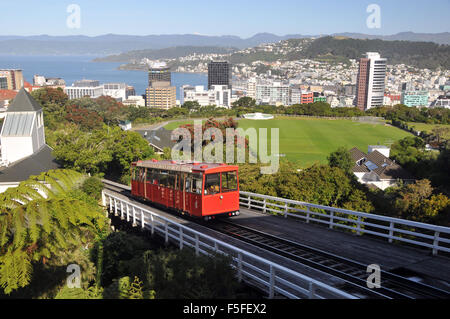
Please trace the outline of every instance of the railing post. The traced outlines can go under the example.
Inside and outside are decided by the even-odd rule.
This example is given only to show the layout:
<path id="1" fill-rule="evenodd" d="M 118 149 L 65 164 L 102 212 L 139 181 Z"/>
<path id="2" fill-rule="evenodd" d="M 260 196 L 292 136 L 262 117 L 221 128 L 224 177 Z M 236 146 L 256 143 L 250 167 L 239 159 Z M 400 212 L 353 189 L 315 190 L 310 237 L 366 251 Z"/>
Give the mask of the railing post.
<path id="1" fill-rule="evenodd" d="M 358 216 L 357 223 L 357 235 L 361 235 L 361 216 Z"/>
<path id="2" fill-rule="evenodd" d="M 195 235 L 195 250 L 196 256 L 199 256 L 199 237 L 197 233 Z"/>
<path id="3" fill-rule="evenodd" d="M 433 254 L 435 257 L 438 253 L 439 242 L 440 232 L 437 232 L 436 230 L 433 244 Z"/>
<path id="4" fill-rule="evenodd" d="M 109 197 L 109 209 L 110 207 L 109 212 L 112 213 L 112 199 L 113 198 Z"/>
<path id="5" fill-rule="evenodd" d="M 275 270 L 273 266 L 274 265 L 270 265 L 270 271 L 269 294 L 269 299 L 273 299 L 274 297 L 275 275 Z"/>
<path id="6" fill-rule="evenodd" d="M 264 198 L 263 213 L 267 213 L 266 212 L 267 205 L 266 198 Z"/>
<path id="7" fill-rule="evenodd" d="M 183 229 L 180 225 L 179 230 L 179 237 L 180 235 L 179 239 L 180 243 L 179 241 L 180 250 L 184 249 L 183 248 Z"/>
<path id="8" fill-rule="evenodd" d="M 251 195 L 248 195 L 248 209 L 251 209 Z"/>
<path id="9" fill-rule="evenodd" d="M 241 282 L 242 282 L 242 258 L 243 260 L 242 253 L 240 252 L 238 252 L 238 281 Z"/>
<path id="10" fill-rule="evenodd" d="M 127 222 L 131 221 L 130 220 L 130 208 L 128 203 L 127 205 Z"/>
<path id="11" fill-rule="evenodd" d="M 165 221 L 165 244 L 167 245 L 169 241 L 168 236 L 168 223 L 169 222 Z"/>
<path id="12" fill-rule="evenodd" d="M 135 227 L 137 226 L 136 219 L 136 210 L 134 206 L 133 207 L 132 211 L 133 217 L 133 221 L 132 226 Z"/>
<path id="13" fill-rule="evenodd" d="M 394 228 L 394 222 L 390 222 L 389 233 L 389 243 L 392 243 L 393 242 Z"/>
<path id="14" fill-rule="evenodd" d="M 315 290 L 316 290 L 315 286 L 313 282 L 310 282 L 309 285 L 309 299 L 316 299 Z"/>
<path id="15" fill-rule="evenodd" d="M 215 240 L 214 245 L 214 250 L 217 254 L 218 250 L 218 244 Z"/>
<path id="16" fill-rule="evenodd" d="M 287 218 L 288 217 L 287 213 L 288 215 L 288 205 L 289 204 L 285 203 L 284 212 L 284 218 Z"/>
<path id="17" fill-rule="evenodd" d="M 144 212 L 145 211 L 141 210 L 141 229 L 144 230 L 145 228 L 145 217 Z"/>
<path id="18" fill-rule="evenodd" d="M 117 201 L 118 200 L 114 199 L 114 215 L 117 216 L 118 209 L 117 205 Z"/>
<path id="19" fill-rule="evenodd" d="M 332 210 L 330 213 L 330 224 L 329 228 L 332 229 L 333 229 L 334 223 L 334 213 Z"/>
<path id="20" fill-rule="evenodd" d="M 122 214 L 123 208 L 123 201 L 120 202 L 120 207 L 121 209 L 120 210 Z M 116 213 L 115 215 L 117 218 L 118 214 L 118 213 Z"/>
<path id="21" fill-rule="evenodd" d="M 307 207 L 307 211 L 306 215 L 307 213 L 306 218 L 306 223 L 309 224 L 310 220 L 310 209 L 308 205 Z"/>
<path id="22" fill-rule="evenodd" d="M 153 237 L 154 233 L 154 217 L 152 213 L 151 215 L 151 219 L 150 217 L 151 221 L 151 234 Z"/>

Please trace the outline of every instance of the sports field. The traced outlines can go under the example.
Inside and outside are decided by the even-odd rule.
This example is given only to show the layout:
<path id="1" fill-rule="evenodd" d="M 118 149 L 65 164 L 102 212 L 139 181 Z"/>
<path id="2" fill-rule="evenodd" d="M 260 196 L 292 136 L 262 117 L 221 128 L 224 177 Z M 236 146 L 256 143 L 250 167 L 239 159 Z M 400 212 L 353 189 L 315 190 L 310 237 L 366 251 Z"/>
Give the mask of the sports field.
<path id="1" fill-rule="evenodd" d="M 239 120 L 239 127 L 245 129 L 252 127 L 258 130 L 261 128 L 267 128 L 270 140 L 270 128 L 279 128 L 280 144 L 280 155 L 291 161 L 297 162 L 300 166 L 305 168 L 317 162 L 326 164 L 328 155 L 342 145 L 348 149 L 358 147 L 362 152 L 367 152 L 368 145 L 380 144 L 389 146 L 394 142 L 411 134 L 397 128 L 389 126 L 356 122 L 349 120 L 337 120 L 293 118 L 280 118 L 276 119 L 263 121 L 245 120 L 246 119 Z M 177 123 L 171 123 L 166 129 L 174 129 L 178 125 L 187 123 L 187 121 Z"/>

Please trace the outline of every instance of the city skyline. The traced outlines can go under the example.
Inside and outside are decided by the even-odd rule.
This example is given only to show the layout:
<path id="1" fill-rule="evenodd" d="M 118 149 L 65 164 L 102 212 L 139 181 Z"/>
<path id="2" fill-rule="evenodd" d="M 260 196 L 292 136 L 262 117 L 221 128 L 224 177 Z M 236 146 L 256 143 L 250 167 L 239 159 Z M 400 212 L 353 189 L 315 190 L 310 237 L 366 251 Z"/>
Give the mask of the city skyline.
<path id="1" fill-rule="evenodd" d="M 349 32 L 376 35 L 390 35 L 402 32 L 435 33 L 450 31 L 450 23 L 445 15 L 450 9 L 450 0 L 435 0 L 425 3 L 412 4 L 404 0 L 394 1 L 361 1 L 351 0 L 343 3 L 329 0 L 312 2 L 289 0 L 281 0 L 275 3 L 251 1 L 241 2 L 230 0 L 227 4 L 228 10 L 223 10 L 223 2 L 198 0 L 188 5 L 178 0 L 170 0 L 163 3 L 149 3 L 135 0 L 108 2 L 103 0 L 97 1 L 40 1 L 37 7 L 34 2 L 26 0 L 20 3 L 5 2 L 1 4 L 3 13 L 1 35 L 29 36 L 46 34 L 55 36 L 72 35 L 95 36 L 109 34 L 150 35 L 185 34 L 194 34 L 212 36 L 232 35 L 247 39 L 259 33 L 270 33 L 282 36 L 292 34 L 315 35 Z M 368 8 L 372 5 L 377 5 L 380 9 L 380 26 L 373 28 L 366 22 L 372 13 Z M 68 10 L 74 3 L 80 10 L 80 27 L 70 28 L 66 22 L 75 11 Z M 433 24 L 429 23 L 423 16 L 433 16 Z M 33 6 L 33 10 L 22 10 L 28 3 Z M 17 12 L 21 13 L 22 18 L 17 20 Z M 228 23 L 216 23 L 219 19 Z"/>

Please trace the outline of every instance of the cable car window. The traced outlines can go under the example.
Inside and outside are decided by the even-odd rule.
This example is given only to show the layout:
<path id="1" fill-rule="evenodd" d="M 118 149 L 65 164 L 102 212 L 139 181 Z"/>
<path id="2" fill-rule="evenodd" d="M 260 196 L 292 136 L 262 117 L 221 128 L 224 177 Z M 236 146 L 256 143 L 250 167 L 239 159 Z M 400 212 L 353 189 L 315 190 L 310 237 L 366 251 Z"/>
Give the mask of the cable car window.
<path id="1" fill-rule="evenodd" d="M 167 183 L 166 187 L 172 189 L 175 187 L 175 175 L 171 174 L 170 173 L 167 177 Z"/>
<path id="2" fill-rule="evenodd" d="M 192 193 L 199 194 L 203 193 L 202 192 L 203 177 L 202 174 L 196 174 L 192 176 L 194 177 L 193 178 Z"/>
<path id="3" fill-rule="evenodd" d="M 168 187 L 169 183 L 169 179 L 168 181 L 169 176 L 167 171 L 162 171 L 160 172 L 159 173 L 159 182 L 160 186 L 164 187 Z"/>
<path id="4" fill-rule="evenodd" d="M 220 174 L 218 173 L 216 174 L 212 174 L 206 175 L 205 188 L 205 195 L 213 195 L 219 193 L 220 193 Z"/>
<path id="5" fill-rule="evenodd" d="M 191 177 L 190 175 L 186 177 L 185 186 L 185 191 L 187 192 L 191 192 L 192 176 Z"/>
<path id="6" fill-rule="evenodd" d="M 132 169 L 131 173 L 132 175 L 132 180 L 135 181 L 136 181 L 136 174 L 137 170 L 135 166 L 133 166 Z"/>
<path id="7" fill-rule="evenodd" d="M 236 191 L 238 190 L 237 173 L 235 170 L 234 172 L 230 172 L 222 173 L 222 192 L 229 192 Z"/>

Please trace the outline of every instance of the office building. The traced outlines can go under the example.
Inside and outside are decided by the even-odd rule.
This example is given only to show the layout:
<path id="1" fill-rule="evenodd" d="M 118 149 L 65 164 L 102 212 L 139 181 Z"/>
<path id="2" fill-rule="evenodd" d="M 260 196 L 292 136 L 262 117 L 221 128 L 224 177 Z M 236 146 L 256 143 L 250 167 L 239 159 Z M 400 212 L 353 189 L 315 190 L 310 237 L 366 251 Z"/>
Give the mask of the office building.
<path id="1" fill-rule="evenodd" d="M 150 67 L 148 73 L 148 87 L 152 87 L 153 83 L 156 82 L 162 82 L 160 81 L 169 82 L 171 85 L 171 74 L 170 69 L 171 68 L 167 67 L 166 63 L 152 63 Z"/>
<path id="2" fill-rule="evenodd" d="M 384 96 L 387 60 L 383 58 L 381 58 L 379 53 L 372 52 L 368 52 L 365 57 L 360 59 L 357 81 L 356 105 L 359 109 L 364 111 L 376 107 L 383 105 Z"/>
<path id="3" fill-rule="evenodd" d="M 87 96 L 93 98 L 97 98 L 103 95 L 103 89 L 104 89 L 102 85 L 100 85 L 99 81 L 93 80 L 80 80 L 82 81 L 77 81 L 70 87 L 66 87 L 64 90 L 67 95 L 68 95 L 69 99 L 76 99 L 81 98 Z"/>
<path id="4" fill-rule="evenodd" d="M 429 104 L 429 93 L 426 91 L 403 91 L 401 97 L 401 103 L 409 107 L 427 107 Z"/>
<path id="5" fill-rule="evenodd" d="M 115 99 L 119 102 L 122 102 L 128 99 L 129 96 L 133 96 L 135 95 L 135 91 L 133 87 L 132 86 L 128 86 L 124 83 L 105 83 L 107 84 L 103 84 L 103 95 L 108 96 L 109 96 Z"/>
<path id="6" fill-rule="evenodd" d="M 212 85 L 227 85 L 228 89 L 232 90 L 232 74 L 231 63 L 224 61 L 212 61 L 208 63 L 208 90 L 212 89 Z"/>
<path id="7" fill-rule="evenodd" d="M 150 108 L 170 109 L 176 106 L 176 87 L 170 85 L 170 82 L 166 81 L 153 81 L 151 86 L 146 89 L 146 106 Z"/>
<path id="8" fill-rule="evenodd" d="M 195 102 L 194 101 L 198 102 L 200 106 L 205 106 L 214 105 L 219 107 L 231 108 L 231 90 L 225 85 L 221 86 L 217 85 L 212 86 L 212 90 L 205 90 L 204 86 L 192 86 L 186 85 L 181 88 L 181 105 L 189 101 Z"/>

